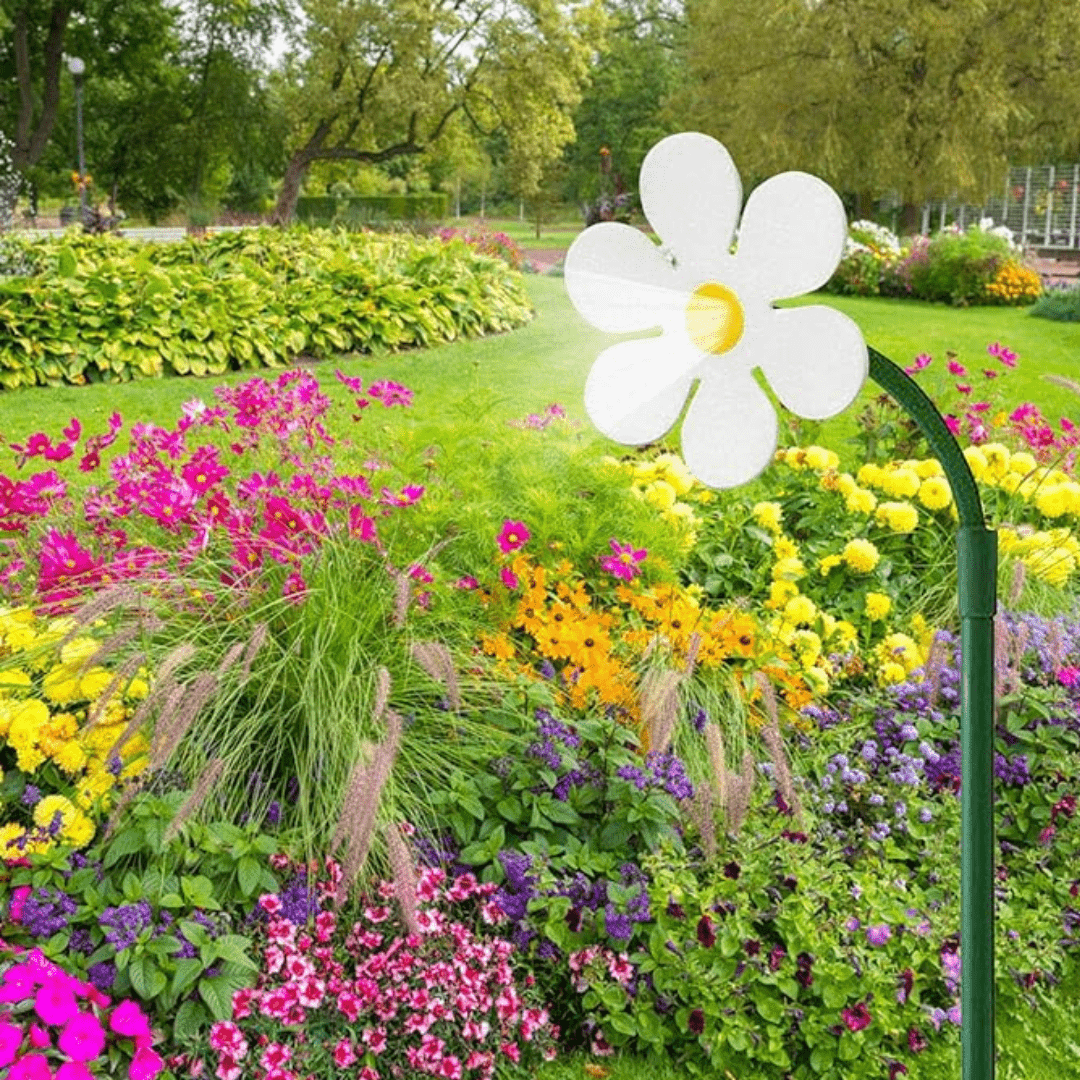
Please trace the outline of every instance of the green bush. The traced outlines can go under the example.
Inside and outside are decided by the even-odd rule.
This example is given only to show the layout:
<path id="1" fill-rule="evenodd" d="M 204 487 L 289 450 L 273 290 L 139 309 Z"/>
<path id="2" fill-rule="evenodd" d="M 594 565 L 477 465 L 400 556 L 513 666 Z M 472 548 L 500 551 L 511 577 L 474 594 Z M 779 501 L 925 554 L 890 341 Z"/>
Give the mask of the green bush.
<path id="1" fill-rule="evenodd" d="M 1006 263 L 1016 261 L 1007 240 L 979 229 L 972 229 L 962 234 L 942 233 L 932 239 L 925 250 L 925 258 L 912 259 L 907 270 L 912 292 L 918 298 L 961 306 L 982 302 L 987 295 L 987 286 L 994 280 L 999 268 Z"/>
<path id="2" fill-rule="evenodd" d="M 297 200 L 296 219 L 308 224 L 328 226 L 337 222 L 359 223 L 375 220 L 398 221 L 409 221 L 433 218 L 441 219 L 447 216 L 449 195 L 443 191 L 406 194 L 394 193 L 373 195 L 323 196 L 305 196 Z"/>
<path id="3" fill-rule="evenodd" d="M 0 386 L 121 381 L 170 374 L 220 374 L 228 370 L 281 366 L 297 355 L 409 348 L 510 329 L 527 321 L 532 312 L 521 278 L 496 259 L 481 255 L 463 243 L 298 229 L 282 232 L 265 227 L 172 244 L 145 244 L 110 236 L 70 236 L 47 242 L 21 241 L 39 273 L 0 280 Z"/>
<path id="4" fill-rule="evenodd" d="M 1055 289 L 1047 292 L 1034 304 L 1029 313 L 1034 316 L 1062 322 L 1080 322 L 1080 284 L 1067 289 Z"/>

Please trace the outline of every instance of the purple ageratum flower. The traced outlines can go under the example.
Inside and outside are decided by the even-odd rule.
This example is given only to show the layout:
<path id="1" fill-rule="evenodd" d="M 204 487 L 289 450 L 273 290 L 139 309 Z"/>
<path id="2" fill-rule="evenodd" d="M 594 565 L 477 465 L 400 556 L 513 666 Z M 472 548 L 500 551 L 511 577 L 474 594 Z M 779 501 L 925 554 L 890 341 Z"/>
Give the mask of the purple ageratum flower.
<path id="1" fill-rule="evenodd" d="M 605 908 L 605 927 L 609 936 L 618 941 L 629 941 L 633 931 L 633 922 L 628 915 L 618 912 L 610 902 Z"/>
<path id="2" fill-rule="evenodd" d="M 889 924 L 878 924 L 867 928 L 866 933 L 867 940 L 870 945 L 876 947 L 883 946 L 892 936 L 892 932 Z"/>
<path id="3" fill-rule="evenodd" d="M 691 721 L 697 733 L 702 734 L 708 721 L 708 714 L 705 709 L 699 708 Z"/>
<path id="4" fill-rule="evenodd" d="M 19 801 L 24 805 L 30 807 L 35 806 L 42 796 L 40 789 L 31 784 L 27 784 Z"/>
<path id="5" fill-rule="evenodd" d="M 919 812 L 919 820 L 923 823 L 929 823 L 933 818 L 933 812 L 929 807 L 924 807 Z"/>

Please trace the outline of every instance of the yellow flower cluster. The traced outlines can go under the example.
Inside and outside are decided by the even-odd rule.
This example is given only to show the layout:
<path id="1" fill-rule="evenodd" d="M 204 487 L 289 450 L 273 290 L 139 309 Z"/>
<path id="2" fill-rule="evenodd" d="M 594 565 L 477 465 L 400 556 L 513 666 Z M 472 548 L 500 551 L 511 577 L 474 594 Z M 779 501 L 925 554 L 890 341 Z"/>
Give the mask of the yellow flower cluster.
<path id="1" fill-rule="evenodd" d="M 608 600 L 594 594 L 570 562 L 565 560 L 550 570 L 521 555 L 512 562 L 512 571 L 523 587 L 520 598 L 501 632 L 480 637 L 483 651 L 503 661 L 519 661 L 522 672 L 534 674 L 528 658 L 537 654 L 553 666 L 562 696 L 575 709 L 594 704 L 613 707 L 620 718 L 647 740 L 640 713 L 640 673 L 643 659 L 660 647 L 676 666 L 685 666 L 692 655 L 696 665 L 707 670 L 740 663 L 769 672 L 792 708 L 799 708 L 811 699 L 804 682 L 786 671 L 753 617 L 735 610 L 711 609 L 702 605 L 693 590 L 671 585 L 645 586 L 640 579 L 618 585 Z"/>
<path id="2" fill-rule="evenodd" d="M 1019 530 L 1009 527 L 998 529 L 998 554 L 1019 559 L 1034 576 L 1058 587 L 1066 585 L 1080 565 L 1080 544 L 1067 527 L 1048 530 Z"/>
<path id="3" fill-rule="evenodd" d="M 1037 272 L 1014 262 L 1007 262 L 998 268 L 993 280 L 986 285 L 985 291 L 988 298 L 1003 304 L 1020 305 L 1033 303 L 1043 292 L 1041 278 Z"/>
<path id="4" fill-rule="evenodd" d="M 632 494 L 659 510 L 664 520 L 685 530 L 684 545 L 688 549 L 693 546 L 701 523 L 684 497 L 691 496 L 696 502 L 705 503 L 711 501 L 712 493 L 698 484 L 681 457 L 672 453 L 662 453 L 654 458 L 632 463 L 610 458 L 605 459 L 608 466 L 624 470 L 630 476 Z"/>
<path id="5" fill-rule="evenodd" d="M 27 608 L 0 611 L 0 760 L 19 771 L 36 789 L 61 788 L 45 794 L 33 807 L 33 823 L 0 819 L 0 860 L 50 848 L 57 841 L 84 848 L 95 833 L 94 811 L 107 808 L 109 793 L 117 781 L 145 769 L 148 744 L 140 734 L 128 740 L 121 749 L 119 776 L 108 770 L 112 751 L 130 716 L 130 705 L 149 693 L 144 672 L 117 688 L 100 709 L 95 707 L 114 681 L 114 673 L 91 661 L 102 643 L 84 634 L 63 642 L 75 627 L 70 619 L 43 621 Z M 59 830 L 49 828 L 59 813 Z M 100 712 L 93 725 L 88 724 L 91 713 Z"/>

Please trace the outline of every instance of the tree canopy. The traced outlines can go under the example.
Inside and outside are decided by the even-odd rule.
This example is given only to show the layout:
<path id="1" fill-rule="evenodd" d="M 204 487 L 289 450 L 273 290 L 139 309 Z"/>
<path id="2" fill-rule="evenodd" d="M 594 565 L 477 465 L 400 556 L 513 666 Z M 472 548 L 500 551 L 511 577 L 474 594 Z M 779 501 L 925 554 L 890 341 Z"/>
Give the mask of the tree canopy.
<path id="1" fill-rule="evenodd" d="M 905 205 L 952 194 L 977 199 L 999 190 L 1010 158 L 1075 154 L 1080 147 L 1080 79 L 1080 4 L 1075 0 L 739 0 L 688 0 L 689 39 L 686 80 L 679 100 L 688 121 L 725 142 L 743 171 L 759 178 L 784 169 L 810 170 L 843 191 L 879 195 L 895 191 Z"/>

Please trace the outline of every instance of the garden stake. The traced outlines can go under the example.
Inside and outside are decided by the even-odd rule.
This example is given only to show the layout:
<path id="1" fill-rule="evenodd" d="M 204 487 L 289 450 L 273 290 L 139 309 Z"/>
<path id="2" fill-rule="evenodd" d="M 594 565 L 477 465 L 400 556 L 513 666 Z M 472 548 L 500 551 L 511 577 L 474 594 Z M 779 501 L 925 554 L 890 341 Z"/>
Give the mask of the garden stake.
<path id="1" fill-rule="evenodd" d="M 961 624 L 961 792 L 962 814 L 961 845 L 961 1027 L 963 1080 L 994 1080 L 994 834 L 993 807 L 994 675 L 994 618 L 996 610 L 997 534 L 986 528 L 980 497 L 967 461 L 936 407 L 912 378 L 882 354 L 869 347 L 870 376 L 914 418 L 942 466 L 952 490 L 960 522 L 958 538 L 958 587 Z"/>
<path id="2" fill-rule="evenodd" d="M 749 482 L 774 460 L 777 428 L 775 409 L 755 377 L 762 375 L 787 410 L 814 421 L 836 416 L 856 401 L 867 373 L 915 420 L 944 470 L 958 513 L 958 585 L 961 626 L 961 1002 L 962 1080 L 994 1080 L 994 826 L 993 821 L 994 655 L 997 561 L 996 533 L 986 528 L 981 501 L 969 465 L 938 410 L 914 380 L 884 355 L 867 346 L 856 323 L 829 306 L 778 307 L 776 302 L 812 293 L 828 281 L 840 261 L 848 229 L 846 212 L 838 195 L 819 178 L 791 171 L 767 179 L 743 202 L 740 175 L 725 147 L 707 135 L 687 131 L 663 138 L 645 156 L 638 186 L 643 211 L 665 247 L 660 248 L 632 226 L 611 222 L 594 225 L 579 234 L 564 259 L 564 279 L 572 303 L 591 325 L 614 335 L 661 328 L 661 336 L 625 340 L 606 349 L 595 361 L 584 390 L 586 410 L 601 433 L 625 445 L 640 446 L 660 439 L 681 418 L 681 447 L 689 472 L 707 486 L 724 490 Z M 731 827 L 735 800 L 730 789 L 726 793 Z M 746 790 L 739 790 L 738 812 L 745 812 Z"/>

